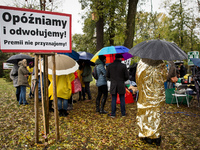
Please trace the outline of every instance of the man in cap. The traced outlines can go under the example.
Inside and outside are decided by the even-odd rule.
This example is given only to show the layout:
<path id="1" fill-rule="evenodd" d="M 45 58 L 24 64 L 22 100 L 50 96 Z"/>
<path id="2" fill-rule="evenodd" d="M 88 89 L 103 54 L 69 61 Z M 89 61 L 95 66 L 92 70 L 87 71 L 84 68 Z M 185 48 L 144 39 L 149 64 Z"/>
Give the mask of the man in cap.
<path id="1" fill-rule="evenodd" d="M 125 80 L 126 82 L 129 78 L 129 75 L 128 70 L 126 66 L 126 65 L 121 63 L 123 56 L 120 54 L 116 54 L 115 56 L 115 60 L 112 64 L 108 65 L 106 73 L 106 76 L 111 82 L 110 92 L 112 96 L 112 103 L 111 101 L 112 112 L 107 116 L 114 118 L 116 114 L 116 104 L 117 94 L 119 94 L 120 100 L 121 112 L 122 116 L 124 116 L 126 115 L 125 104 L 125 95 L 126 91 L 125 86 Z"/>

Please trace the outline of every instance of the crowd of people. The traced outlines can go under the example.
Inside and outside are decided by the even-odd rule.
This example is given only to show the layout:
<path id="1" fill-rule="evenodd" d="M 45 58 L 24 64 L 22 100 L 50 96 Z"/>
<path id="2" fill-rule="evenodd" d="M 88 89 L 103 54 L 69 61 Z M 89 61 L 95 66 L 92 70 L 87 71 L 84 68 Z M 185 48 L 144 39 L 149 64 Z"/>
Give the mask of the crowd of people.
<path id="1" fill-rule="evenodd" d="M 173 84 L 171 80 L 172 77 L 182 77 L 187 73 L 182 63 L 178 68 L 173 61 L 169 61 L 168 66 L 168 71 L 165 63 L 161 60 L 141 59 L 138 64 L 134 64 L 134 67 L 128 69 L 125 64 L 121 63 L 123 56 L 120 54 L 116 54 L 114 62 L 106 66 L 106 56 L 102 55 L 101 54 L 95 63 L 97 71 L 98 78 L 96 81 L 96 85 L 98 89 L 98 93 L 96 99 L 96 112 L 102 114 L 108 114 L 108 117 L 115 118 L 116 114 L 116 103 L 117 95 L 119 95 L 120 100 L 121 116 L 126 117 L 125 97 L 126 89 L 127 89 L 126 82 L 129 81 L 130 87 L 128 88 L 133 94 L 137 93 L 139 96 L 137 102 L 137 114 L 136 118 L 139 129 L 138 137 L 150 144 L 154 143 L 160 146 L 161 140 L 160 127 L 161 129 L 160 109 L 165 99 L 165 95 L 164 82 L 167 81 L 167 88 L 173 88 Z M 93 79 L 92 74 L 92 68 L 89 62 L 78 60 L 79 68 L 76 72 L 66 75 L 56 76 L 56 84 L 59 116 L 68 116 L 73 103 L 73 93 L 79 93 L 79 97 L 78 101 L 83 101 L 88 102 L 92 100 L 90 88 L 90 83 Z M 13 81 L 13 84 L 16 89 L 16 97 L 19 105 L 28 105 L 26 98 L 26 87 L 32 87 L 30 82 L 34 75 L 34 63 L 30 62 L 27 67 L 27 61 L 24 59 L 17 64 L 14 64 L 13 68 L 10 73 L 10 77 Z M 53 90 L 52 75 L 48 75 L 49 83 L 50 112 L 54 110 L 52 105 L 53 95 Z M 104 109 L 108 96 L 108 81 L 110 81 L 110 87 L 109 91 L 112 97 L 111 106 L 111 112 L 109 113 Z M 30 88 L 29 98 L 33 98 L 34 94 L 32 88 Z M 39 100 L 41 100 L 41 87 L 39 89 Z M 43 79 L 43 73 L 42 75 L 42 81 Z M 41 86 L 40 83 L 37 85 Z"/>

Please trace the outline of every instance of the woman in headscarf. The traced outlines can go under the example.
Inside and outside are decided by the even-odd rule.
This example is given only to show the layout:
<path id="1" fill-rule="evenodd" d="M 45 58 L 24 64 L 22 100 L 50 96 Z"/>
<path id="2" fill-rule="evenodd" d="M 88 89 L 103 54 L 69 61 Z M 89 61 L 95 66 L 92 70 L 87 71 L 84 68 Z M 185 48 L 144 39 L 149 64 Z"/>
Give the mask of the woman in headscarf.
<path id="1" fill-rule="evenodd" d="M 17 83 L 20 87 L 20 92 L 19 105 L 22 104 L 22 100 L 23 102 L 23 104 L 26 105 L 28 104 L 26 100 L 26 87 L 29 87 L 28 81 L 29 71 L 27 69 L 27 63 L 26 59 L 22 59 L 24 60 L 18 62 L 19 69 L 18 70 L 18 83 Z"/>
<path id="2" fill-rule="evenodd" d="M 164 82 L 166 81 L 167 77 L 167 68 L 165 63 L 161 60 L 141 59 L 137 67 L 136 77 L 136 81 L 138 86 L 139 94 L 139 98 L 137 104 L 137 117 L 136 115 L 137 124 L 139 127 L 139 133 L 138 137 L 143 139 L 148 143 L 150 144 L 155 143 L 159 146 L 161 142 L 160 127 L 161 129 L 161 120 L 160 116 L 161 114 L 160 110 L 161 106 L 165 101 L 165 97 Z"/>

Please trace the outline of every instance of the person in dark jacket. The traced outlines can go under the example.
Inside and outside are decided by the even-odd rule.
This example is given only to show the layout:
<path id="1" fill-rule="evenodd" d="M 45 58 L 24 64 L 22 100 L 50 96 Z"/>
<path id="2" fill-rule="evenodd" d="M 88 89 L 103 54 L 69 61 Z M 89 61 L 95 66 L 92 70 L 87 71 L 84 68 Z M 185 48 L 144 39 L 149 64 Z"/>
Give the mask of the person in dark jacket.
<path id="1" fill-rule="evenodd" d="M 169 64 L 169 70 L 167 78 L 167 89 L 168 89 L 174 88 L 174 84 L 175 83 L 171 82 L 171 78 L 174 77 L 176 77 L 177 76 L 176 71 L 176 67 L 174 62 L 173 61 L 169 61 L 168 66 Z"/>
<path id="2" fill-rule="evenodd" d="M 85 94 L 86 92 L 88 96 L 88 100 L 86 101 L 91 101 L 92 97 L 91 98 L 90 86 L 90 82 L 93 80 L 92 75 L 92 70 L 90 64 L 89 64 L 85 62 L 83 62 L 83 73 L 80 75 L 82 75 L 82 79 L 85 85 Z M 85 99 L 85 98 L 86 97 L 82 98 Z M 84 93 L 83 95 L 85 95 Z"/>
<path id="3" fill-rule="evenodd" d="M 126 91 L 125 86 L 125 80 L 126 82 L 129 78 L 129 75 L 128 70 L 125 64 L 122 64 L 121 61 L 123 57 L 121 54 L 116 54 L 115 57 L 116 58 L 114 62 L 109 65 L 108 65 L 107 69 L 106 76 L 111 82 L 110 92 L 112 96 L 112 103 L 111 101 L 112 112 L 109 114 L 107 115 L 113 118 L 115 117 L 116 109 L 116 104 L 117 94 L 119 94 L 120 100 L 121 112 L 122 116 L 124 116 L 126 115 L 125 104 L 125 95 Z"/>
<path id="4" fill-rule="evenodd" d="M 180 73 L 180 77 L 181 79 L 184 75 L 185 77 L 186 71 L 186 69 L 184 65 L 182 64 L 184 63 L 180 63 L 180 71 L 179 69 Z"/>
<path id="5" fill-rule="evenodd" d="M 18 83 L 17 83 L 20 87 L 20 92 L 19 105 L 22 104 L 22 100 L 23 102 L 23 104 L 26 105 L 28 104 L 26 100 L 26 87 L 29 87 L 28 80 L 29 71 L 28 71 L 26 67 L 27 67 L 27 63 L 26 59 L 21 60 L 23 61 L 18 62 L 19 69 L 18 70 Z"/>
<path id="6" fill-rule="evenodd" d="M 100 55 L 99 58 L 100 59 L 97 59 L 95 63 L 97 66 L 97 72 L 98 78 L 96 82 L 96 86 L 98 87 L 98 94 L 96 100 L 96 112 L 100 112 L 100 114 L 104 114 L 109 113 L 105 111 L 104 108 L 107 98 L 108 94 L 108 90 L 106 76 L 106 71 L 105 67 L 106 57 L 104 55 Z M 101 101 L 101 108 L 100 105 L 100 101 L 102 94 L 103 96 L 103 97 Z M 100 106 L 100 110 L 99 108 Z"/>
<path id="7" fill-rule="evenodd" d="M 10 73 L 10 77 L 12 81 L 13 79 L 13 85 L 16 89 L 16 95 L 17 101 L 19 101 L 20 93 L 20 86 L 17 84 L 18 80 L 18 68 L 19 68 L 17 64 L 14 64 L 14 65 Z"/>

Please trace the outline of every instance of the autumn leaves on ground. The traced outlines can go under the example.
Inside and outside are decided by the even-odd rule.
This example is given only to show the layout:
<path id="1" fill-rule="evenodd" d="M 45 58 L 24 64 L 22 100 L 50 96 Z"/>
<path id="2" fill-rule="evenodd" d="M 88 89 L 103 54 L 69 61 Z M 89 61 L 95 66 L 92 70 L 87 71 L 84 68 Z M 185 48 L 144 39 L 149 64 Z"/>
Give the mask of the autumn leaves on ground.
<path id="1" fill-rule="evenodd" d="M 40 124 L 39 122 L 40 130 L 40 140 L 42 144 L 35 144 L 35 128 L 34 105 L 33 99 L 28 99 L 29 105 L 24 106 L 22 105 L 19 106 L 15 98 L 15 88 L 13 87 L 11 82 L 7 82 L 3 79 L 0 79 L 0 108 L 1 112 L 0 119 L 0 149 L 47 149 L 51 150 L 58 149 L 120 149 L 132 150 L 137 149 L 178 149 L 182 150 L 189 149 L 200 149 L 200 109 L 197 105 L 197 101 L 195 100 L 191 102 L 191 106 L 189 108 L 185 105 L 181 105 L 177 108 L 176 104 L 165 104 L 162 110 L 162 127 L 161 131 L 162 135 L 162 141 L 160 146 L 146 144 L 137 137 L 136 112 L 136 103 L 128 104 L 126 105 L 127 117 L 121 117 L 119 104 L 117 104 L 117 114 L 116 118 L 108 118 L 107 115 L 101 115 L 95 112 L 95 98 L 97 94 L 97 89 L 95 85 L 91 85 L 92 98 L 92 102 L 79 101 L 73 105 L 73 110 L 69 110 L 69 116 L 59 118 L 60 130 L 60 141 L 56 143 L 54 117 L 52 111 L 50 114 L 50 133 L 48 136 L 48 143 L 44 144 L 45 142 L 43 135 L 42 137 L 43 129 L 43 122 L 42 118 L 41 101 L 40 104 Z M 109 95 L 105 109 L 110 112 L 111 108 L 111 99 Z M 73 98 L 77 100 L 78 95 L 74 94 Z"/>

